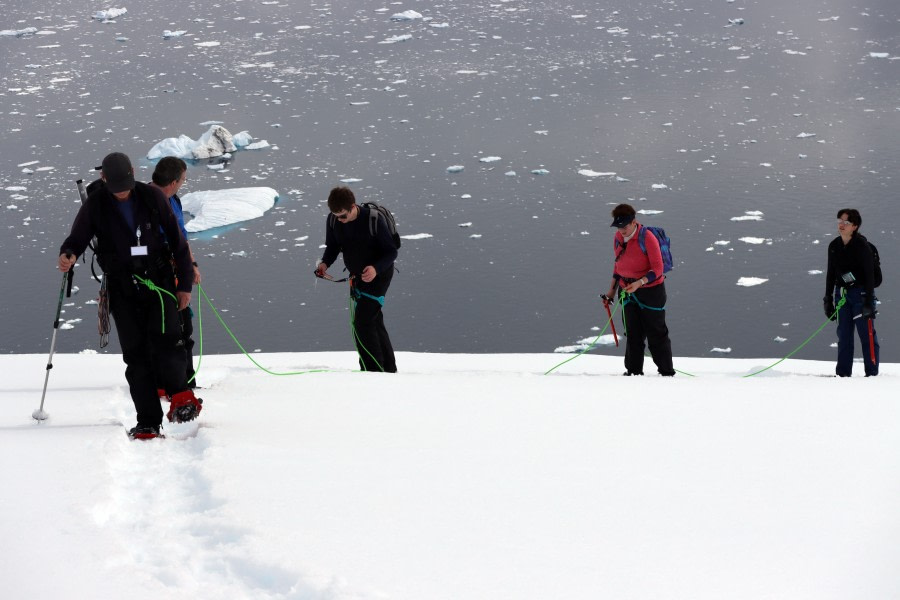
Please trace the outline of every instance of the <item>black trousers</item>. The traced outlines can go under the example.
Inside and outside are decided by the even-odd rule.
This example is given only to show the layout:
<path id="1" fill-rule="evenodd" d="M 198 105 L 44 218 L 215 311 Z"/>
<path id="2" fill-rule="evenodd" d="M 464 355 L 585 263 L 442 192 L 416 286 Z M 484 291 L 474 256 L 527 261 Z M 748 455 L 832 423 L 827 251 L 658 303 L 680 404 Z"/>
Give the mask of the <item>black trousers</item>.
<path id="1" fill-rule="evenodd" d="M 641 304 L 632 299 L 624 305 L 623 316 L 626 332 L 626 342 L 625 365 L 627 372 L 634 374 L 643 374 L 644 352 L 646 343 L 658 371 L 662 375 L 674 375 L 672 352 L 668 329 L 665 320 L 665 310 L 653 310 L 666 306 L 666 298 L 665 283 L 647 288 L 639 288 L 633 295 Z M 646 308 L 640 308 L 642 303 Z"/>
<path id="2" fill-rule="evenodd" d="M 355 300 L 354 320 L 355 342 L 360 358 L 360 368 L 365 371 L 386 372 L 395 373 L 397 369 L 394 353 L 388 332 L 385 328 L 381 303 L 363 296 Z"/>
<path id="3" fill-rule="evenodd" d="M 157 293 L 133 282 L 130 277 L 116 276 L 109 279 L 110 311 L 112 315 L 126 366 L 126 377 L 137 414 L 137 422 L 141 425 L 161 425 L 163 412 L 157 393 L 157 375 L 162 379 L 158 382 L 171 395 L 186 389 L 185 353 L 180 320 L 175 299 L 162 292 L 162 301 Z M 174 294 L 174 284 L 162 286 Z"/>

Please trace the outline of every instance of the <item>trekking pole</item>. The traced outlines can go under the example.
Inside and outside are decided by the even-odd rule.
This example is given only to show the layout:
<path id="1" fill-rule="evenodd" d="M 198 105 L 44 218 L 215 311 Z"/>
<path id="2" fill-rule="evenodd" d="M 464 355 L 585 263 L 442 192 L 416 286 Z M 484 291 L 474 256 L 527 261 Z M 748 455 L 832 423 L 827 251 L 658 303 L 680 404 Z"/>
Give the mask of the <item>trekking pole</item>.
<path id="1" fill-rule="evenodd" d="M 41 400 L 39 408 L 32 413 L 32 418 L 40 422 L 47 420 L 49 418 L 49 414 L 43 410 L 49 377 L 50 370 L 53 368 L 52 361 L 55 349 L 55 344 L 57 335 L 59 328 L 60 316 L 64 295 L 71 296 L 72 283 L 74 272 L 74 264 L 63 276 L 60 288 L 58 305 L 54 322 L 54 329 L 52 337 L 50 350 Z M 72 256 L 68 253 L 67 256 Z"/>

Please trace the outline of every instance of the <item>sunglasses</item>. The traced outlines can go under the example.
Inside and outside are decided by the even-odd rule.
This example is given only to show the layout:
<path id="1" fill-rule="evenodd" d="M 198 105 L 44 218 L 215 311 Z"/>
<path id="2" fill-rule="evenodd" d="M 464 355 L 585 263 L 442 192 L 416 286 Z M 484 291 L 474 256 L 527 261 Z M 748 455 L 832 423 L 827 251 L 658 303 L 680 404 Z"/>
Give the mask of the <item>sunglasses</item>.
<path id="1" fill-rule="evenodd" d="M 349 210 L 341 213 L 332 213 L 336 219 L 343 221 L 350 217 L 350 211 Z"/>
<path id="2" fill-rule="evenodd" d="M 838 220 L 838 222 L 837 222 L 839 226 L 841 225 L 848 226 L 853 224 L 851 221 L 847 220 Z"/>

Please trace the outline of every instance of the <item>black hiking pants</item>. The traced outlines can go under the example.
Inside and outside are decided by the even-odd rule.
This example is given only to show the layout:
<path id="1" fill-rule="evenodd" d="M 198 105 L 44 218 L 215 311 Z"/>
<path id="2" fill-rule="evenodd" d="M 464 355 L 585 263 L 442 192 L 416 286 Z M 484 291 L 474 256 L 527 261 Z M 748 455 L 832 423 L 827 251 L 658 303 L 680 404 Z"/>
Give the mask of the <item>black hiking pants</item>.
<path id="1" fill-rule="evenodd" d="M 354 320 L 355 342 L 360 358 L 360 368 L 365 371 L 384 372 L 396 373 L 397 369 L 393 350 L 389 335 L 385 327 L 381 303 L 368 297 L 362 296 L 355 300 Z"/>
<path id="2" fill-rule="evenodd" d="M 674 375 L 672 352 L 668 329 L 665 320 L 666 291 L 663 283 L 656 286 L 645 288 L 640 288 L 633 294 L 634 298 L 630 300 L 624 305 L 623 312 L 626 334 L 625 368 L 630 374 L 643 374 L 645 341 L 659 373 L 666 376 Z"/>
<path id="3" fill-rule="evenodd" d="M 130 276 L 111 276 L 109 280 L 110 311 L 114 320 L 126 368 L 125 374 L 137 414 L 138 425 L 157 426 L 162 422 L 163 412 L 157 392 L 157 382 L 171 395 L 186 389 L 185 352 L 180 321 L 175 300 L 167 294 L 161 292 L 162 302 L 160 295 L 133 281 Z M 174 294 L 174 284 L 160 285 Z"/>

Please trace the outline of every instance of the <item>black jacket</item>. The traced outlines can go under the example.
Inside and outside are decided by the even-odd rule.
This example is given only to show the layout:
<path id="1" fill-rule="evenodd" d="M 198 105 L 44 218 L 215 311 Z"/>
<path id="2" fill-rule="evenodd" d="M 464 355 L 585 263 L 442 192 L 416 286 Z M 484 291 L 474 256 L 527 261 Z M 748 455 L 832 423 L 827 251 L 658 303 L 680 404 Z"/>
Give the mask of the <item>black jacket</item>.
<path id="1" fill-rule="evenodd" d="M 344 264 L 351 275 L 359 276 L 366 266 L 372 265 L 378 274 L 374 280 L 367 284 L 361 281 L 356 282 L 360 290 L 382 296 L 386 291 L 393 273 L 393 264 L 398 255 L 386 222 L 379 214 L 374 237 L 369 230 L 370 209 L 359 205 L 359 212 L 357 218 L 350 222 L 342 223 L 329 214 L 326 225 L 326 248 L 321 260 L 330 267 L 336 259 L 339 253 L 343 253 Z"/>
<path id="2" fill-rule="evenodd" d="M 105 272 L 112 275 L 138 274 L 142 276 L 153 275 L 156 269 L 167 268 L 170 252 L 174 259 L 178 282 L 177 290 L 190 293 L 193 280 L 193 271 L 188 247 L 167 199 L 158 188 L 137 182 L 133 192 L 135 222 L 141 229 L 141 244 L 147 247 L 147 257 L 132 257 L 131 248 L 137 244 L 136 231 L 129 226 L 117 205 L 118 201 L 104 186 L 100 186 L 91 193 L 80 209 L 73 223 L 70 234 L 61 245 L 60 254 L 70 253 L 80 257 L 93 237 L 97 238 L 97 251 L 98 261 Z M 154 219 L 159 224 L 153 228 Z M 166 236 L 159 231 L 160 226 Z M 169 240 L 168 249 L 165 240 Z"/>
<path id="3" fill-rule="evenodd" d="M 866 238 L 859 233 L 855 233 L 850 242 L 845 245 L 840 235 L 828 245 L 828 259 L 826 275 L 826 286 L 825 297 L 831 297 L 836 287 L 861 287 L 869 299 L 874 298 L 874 257 Z M 850 273 L 856 283 L 849 283 L 844 280 L 844 275 Z"/>

